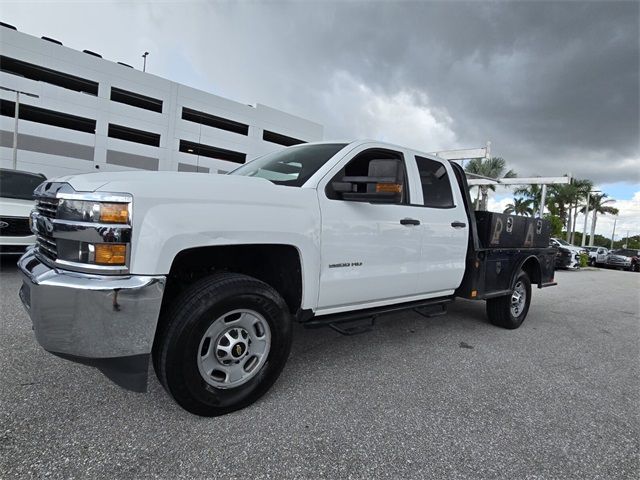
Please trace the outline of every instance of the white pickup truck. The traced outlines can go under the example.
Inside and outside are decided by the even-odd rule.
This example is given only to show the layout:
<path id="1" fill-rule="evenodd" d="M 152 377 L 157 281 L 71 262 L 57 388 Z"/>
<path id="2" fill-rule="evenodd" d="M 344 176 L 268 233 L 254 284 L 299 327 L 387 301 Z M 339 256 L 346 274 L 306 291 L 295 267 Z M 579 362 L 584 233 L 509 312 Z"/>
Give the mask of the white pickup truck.
<path id="1" fill-rule="evenodd" d="M 466 181 L 461 167 L 419 151 L 372 141 L 346 143 L 317 143 L 290 147 L 249 162 L 225 176 L 170 172 L 98 173 L 65 177 L 44 182 L 35 190 L 36 206 L 30 220 L 38 243 L 18 261 L 24 280 L 19 294 L 31 318 L 37 340 L 49 353 L 97 367 L 120 386 L 137 391 L 145 391 L 150 357 L 161 384 L 184 409 L 202 416 L 220 415 L 247 406 L 264 394 L 279 376 L 290 351 L 293 320 L 311 327 L 329 325 L 344 333 L 359 332 L 359 322 L 393 310 L 414 309 L 424 314 L 442 313 L 455 296 L 486 301 L 489 321 L 505 328 L 518 328 L 528 314 L 532 282 L 541 287 L 553 285 L 555 249 L 549 247 L 549 225 L 542 220 L 496 214 L 477 218 L 471 209 Z"/>

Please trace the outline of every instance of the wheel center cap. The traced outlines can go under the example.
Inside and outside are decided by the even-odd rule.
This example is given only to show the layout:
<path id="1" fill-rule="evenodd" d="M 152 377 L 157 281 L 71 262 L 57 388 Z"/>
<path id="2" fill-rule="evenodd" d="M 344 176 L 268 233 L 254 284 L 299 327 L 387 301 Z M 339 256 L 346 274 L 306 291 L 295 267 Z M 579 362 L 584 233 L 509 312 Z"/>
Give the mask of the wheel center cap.
<path id="1" fill-rule="evenodd" d="M 246 344 L 243 342 L 236 342 L 231 349 L 231 353 L 234 358 L 238 358 L 242 356 L 246 351 Z"/>

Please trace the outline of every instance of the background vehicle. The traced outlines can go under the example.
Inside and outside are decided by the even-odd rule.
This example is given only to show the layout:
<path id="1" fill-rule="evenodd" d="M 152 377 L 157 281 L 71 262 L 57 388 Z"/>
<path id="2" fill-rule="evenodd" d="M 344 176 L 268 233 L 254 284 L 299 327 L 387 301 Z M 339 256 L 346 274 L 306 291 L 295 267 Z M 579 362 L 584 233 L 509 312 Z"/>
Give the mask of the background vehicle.
<path id="1" fill-rule="evenodd" d="M 620 268 L 637 272 L 640 271 L 640 251 L 629 249 L 617 249 L 619 250 L 614 250 L 609 253 L 606 258 L 606 266 L 616 268 Z"/>
<path id="2" fill-rule="evenodd" d="M 162 172 L 103 173 L 68 177 L 41 185 L 35 192 L 37 199 L 32 221 L 39 243 L 19 260 L 24 282 L 19 294 L 33 321 L 36 338 L 46 350 L 69 359 L 96 366 L 119 385 L 139 391 L 145 389 L 150 355 L 161 384 L 182 407 L 197 415 L 219 415 L 247 406 L 266 392 L 279 376 L 289 354 L 294 319 L 308 327 L 330 326 L 347 335 L 361 331 L 380 313 L 413 308 L 425 315 L 441 314 L 455 297 L 486 300 L 487 317 L 493 324 L 510 329 L 519 328 L 529 311 L 532 283 L 540 288 L 553 285 L 555 249 L 549 247 L 549 223 L 540 219 L 472 211 L 465 174 L 460 166 L 420 152 L 379 142 L 361 141 L 348 144 L 322 143 L 293 146 L 247 163 L 226 176 Z"/>
<path id="3" fill-rule="evenodd" d="M 585 248 L 589 256 L 589 265 L 594 266 L 598 265 L 602 265 L 606 263 L 606 258 L 609 252 L 607 248 L 603 247 L 593 246 L 587 246 L 583 248 Z"/>
<path id="4" fill-rule="evenodd" d="M 556 247 L 557 251 L 555 259 L 555 269 L 562 269 L 569 268 L 575 261 L 575 253 L 571 250 L 564 247 Z"/>
<path id="5" fill-rule="evenodd" d="M 576 246 L 569 243 L 562 239 L 558 238 L 550 238 L 550 245 L 557 248 L 562 247 L 572 252 L 569 264 L 566 268 L 572 269 L 576 269 L 580 268 L 580 255 L 587 252 L 585 249 Z"/>
<path id="6" fill-rule="evenodd" d="M 35 237 L 29 228 L 29 215 L 34 207 L 33 190 L 46 179 L 44 175 L 7 169 L 0 169 L 0 254 L 23 254 L 26 248 L 35 243 Z"/>

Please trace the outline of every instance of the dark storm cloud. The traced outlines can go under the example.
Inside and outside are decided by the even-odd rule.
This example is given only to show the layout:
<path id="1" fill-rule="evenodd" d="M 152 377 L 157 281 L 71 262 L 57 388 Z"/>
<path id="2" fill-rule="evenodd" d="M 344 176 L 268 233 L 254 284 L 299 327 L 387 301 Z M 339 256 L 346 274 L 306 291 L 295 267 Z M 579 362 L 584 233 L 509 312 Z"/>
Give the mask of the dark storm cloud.
<path id="1" fill-rule="evenodd" d="M 370 2 L 224 3 L 220 2 L 60 3 L 30 3 L 22 1 L 3 4 L 3 19 L 32 34 L 53 36 L 76 49 L 90 48 L 112 58 L 138 65 L 141 51 L 151 51 L 147 71 L 244 102 L 260 102 L 323 123 L 327 138 L 373 137 L 430 150 L 483 146 L 486 140 L 492 140 L 494 154 L 504 156 L 520 174 L 560 175 L 567 172 L 599 182 L 631 181 L 640 184 L 639 109 L 639 2 Z"/>
<path id="2" fill-rule="evenodd" d="M 559 174 L 566 172 L 600 181 L 638 181 L 639 155 L 638 139 L 639 11 L 638 2 L 583 2 L 469 3 L 437 3 L 273 4 L 263 8 L 254 4 L 212 9 L 222 22 L 231 22 L 239 35 L 252 35 L 258 39 L 257 55 L 233 50 L 254 65 L 245 67 L 252 75 L 258 69 L 278 79 L 288 78 L 286 87 L 261 78 L 275 102 L 326 123 L 328 134 L 351 135 L 347 121 L 336 131 L 329 105 L 316 103 L 318 97 L 329 89 L 328 83 L 335 71 L 345 72 L 375 93 L 390 95 L 405 89 L 425 93 L 430 108 L 447 113 L 452 119 L 451 127 L 460 146 L 476 146 L 491 138 L 495 153 L 505 156 L 521 174 Z M 298 104 L 302 93 L 307 100 L 306 107 Z M 343 111 L 340 116 L 348 118 L 353 112 Z"/>

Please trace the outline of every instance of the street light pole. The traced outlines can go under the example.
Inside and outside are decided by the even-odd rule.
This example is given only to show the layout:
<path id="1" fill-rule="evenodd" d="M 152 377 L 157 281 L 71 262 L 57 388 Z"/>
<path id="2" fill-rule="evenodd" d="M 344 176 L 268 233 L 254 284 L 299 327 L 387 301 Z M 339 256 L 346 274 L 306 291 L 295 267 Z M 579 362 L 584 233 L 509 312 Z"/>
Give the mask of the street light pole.
<path id="1" fill-rule="evenodd" d="M 609 249 L 613 250 L 614 244 L 615 232 L 617 219 L 617 215 L 614 219 L 614 223 L 612 236 L 611 243 L 611 248 Z"/>
<path id="2" fill-rule="evenodd" d="M 146 52 L 142 55 L 143 59 L 143 72 L 147 71 L 146 70 L 146 60 L 149 53 L 148 51 L 144 51 Z"/>
<path id="3" fill-rule="evenodd" d="M 16 93 L 16 99 L 14 113 L 14 126 L 12 152 L 12 165 L 14 170 L 17 170 L 18 130 L 19 124 L 20 93 L 34 98 L 39 98 L 38 95 L 5 87 L 0 85 L 0 90 L 8 91 Z"/>
<path id="4" fill-rule="evenodd" d="M 17 171 L 17 154 L 18 132 L 19 110 L 20 96 L 20 92 L 16 90 L 16 99 L 14 113 L 14 125 L 13 140 L 12 163 L 13 169 Z"/>

